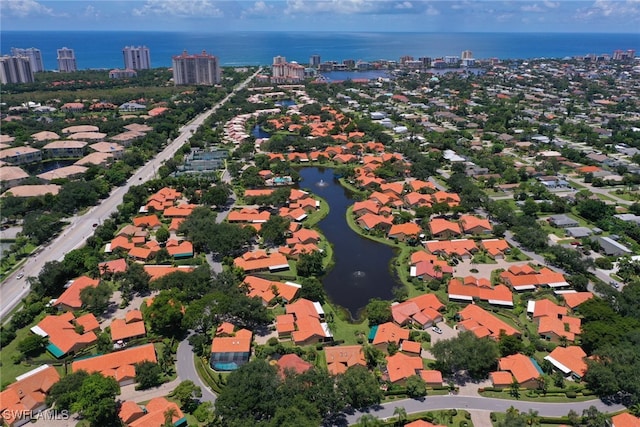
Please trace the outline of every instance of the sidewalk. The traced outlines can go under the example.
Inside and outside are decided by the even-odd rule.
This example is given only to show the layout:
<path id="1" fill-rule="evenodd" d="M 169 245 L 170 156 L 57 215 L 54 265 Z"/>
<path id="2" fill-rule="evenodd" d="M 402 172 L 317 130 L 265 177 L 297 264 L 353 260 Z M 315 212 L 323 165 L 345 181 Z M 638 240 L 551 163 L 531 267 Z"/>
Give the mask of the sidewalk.
<path id="1" fill-rule="evenodd" d="M 147 401 L 155 397 L 166 396 L 174 390 L 181 381 L 179 378 L 151 389 L 143 390 L 135 390 L 135 384 L 133 384 L 121 387 L 121 392 L 118 398 L 123 401 L 130 400 L 137 402 Z"/>

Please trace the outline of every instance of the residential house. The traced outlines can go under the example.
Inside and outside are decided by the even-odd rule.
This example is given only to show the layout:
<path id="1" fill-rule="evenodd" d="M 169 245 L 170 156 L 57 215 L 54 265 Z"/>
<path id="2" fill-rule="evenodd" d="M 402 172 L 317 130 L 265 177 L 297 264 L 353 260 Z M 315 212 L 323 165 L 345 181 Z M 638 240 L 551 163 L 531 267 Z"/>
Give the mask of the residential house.
<path id="1" fill-rule="evenodd" d="M 134 226 L 139 227 L 143 227 L 153 229 L 159 228 L 162 224 L 156 214 L 152 214 L 150 215 L 142 216 L 133 218 L 133 222 Z"/>
<path id="2" fill-rule="evenodd" d="M 296 345 L 307 345 L 322 342 L 328 342 L 333 340 L 333 336 L 325 320 L 325 313 L 320 303 L 311 301 L 303 298 L 301 298 L 293 303 L 288 304 L 285 308 L 286 315 L 293 315 L 295 330 L 291 332 L 292 339 Z"/>
<path id="3" fill-rule="evenodd" d="M 98 372 L 105 376 L 110 376 L 116 379 L 121 386 L 133 384 L 135 380 L 135 365 L 147 361 L 157 363 L 155 349 L 153 344 L 148 344 L 140 346 L 133 347 L 115 352 L 82 359 L 72 362 L 72 372 L 83 370 L 89 373 Z"/>
<path id="4" fill-rule="evenodd" d="M 570 376 L 576 380 L 581 380 L 586 372 L 587 368 L 586 360 L 587 356 L 580 346 L 568 346 L 566 347 L 558 346 L 548 355 L 543 358 L 549 361 L 554 367 L 562 372 L 566 376 Z"/>
<path id="5" fill-rule="evenodd" d="M 31 332 L 40 336 L 48 338 L 47 350 L 57 358 L 77 352 L 84 348 L 97 342 L 97 337 L 95 332 L 100 330 L 97 319 L 91 314 L 84 315 L 76 319 L 72 312 L 67 312 L 60 315 L 48 315 L 35 326 L 31 328 Z"/>
<path id="6" fill-rule="evenodd" d="M 196 267 L 187 265 L 183 266 L 159 265 L 144 265 L 144 269 L 146 273 L 150 275 L 150 283 L 160 278 L 172 273 L 179 272 L 189 273 L 194 271 Z"/>
<path id="7" fill-rule="evenodd" d="M 394 239 L 398 241 L 405 242 L 409 240 L 418 238 L 422 232 L 422 228 L 418 224 L 411 222 L 400 224 L 395 224 L 390 227 L 388 234 L 388 238 Z"/>
<path id="8" fill-rule="evenodd" d="M 569 284 L 561 273 L 557 273 L 546 267 L 537 271 L 528 264 L 520 266 L 511 266 L 508 270 L 501 273 L 500 278 L 508 285 L 512 287 L 515 291 L 533 290 L 541 286 L 546 286 L 556 288 L 567 287 Z"/>
<path id="9" fill-rule="evenodd" d="M 611 427 L 640 427 L 640 417 L 637 417 L 627 412 L 626 412 L 611 416 Z"/>
<path id="10" fill-rule="evenodd" d="M 110 326 L 112 341 L 119 344 L 125 343 L 130 340 L 140 338 L 146 336 L 146 331 L 145 324 L 143 320 L 142 312 L 139 310 L 130 310 L 125 315 L 125 319 L 114 319 Z"/>
<path id="11" fill-rule="evenodd" d="M 510 386 L 514 380 L 523 388 L 534 389 L 539 387 L 537 379 L 543 375 L 537 364 L 533 362 L 531 358 L 525 355 L 518 353 L 501 358 L 498 362 L 498 366 L 499 372 L 508 372 L 513 378 L 506 385 L 504 379 L 504 374 L 499 374 L 494 377 L 494 373 L 490 374 L 494 387 L 503 387 Z"/>
<path id="12" fill-rule="evenodd" d="M 89 143 L 82 141 L 60 140 L 51 142 L 42 147 L 43 153 L 45 153 L 48 158 L 82 158 L 85 154 L 86 147 Z"/>
<path id="13" fill-rule="evenodd" d="M 306 361 L 301 358 L 295 353 L 282 355 L 276 362 L 280 376 L 284 377 L 288 371 L 297 375 L 304 373 L 313 368 L 314 365 Z"/>
<path id="14" fill-rule="evenodd" d="M 579 225 L 578 221 L 575 220 L 564 214 L 557 215 L 553 215 L 546 219 L 552 225 L 559 228 L 568 228 L 580 226 Z"/>
<path id="15" fill-rule="evenodd" d="M 336 375 L 343 374 L 349 367 L 358 365 L 361 366 L 366 366 L 366 362 L 364 357 L 362 345 L 352 345 L 350 346 L 328 346 L 324 348 L 326 362 L 328 370 L 331 375 Z"/>
<path id="16" fill-rule="evenodd" d="M 167 425 L 167 414 L 172 412 L 171 421 L 172 427 L 183 427 L 187 425 L 187 420 L 184 414 L 176 403 L 170 401 L 163 397 L 154 397 L 141 407 L 132 401 L 125 401 L 121 406 L 119 413 L 120 419 L 129 427 L 163 427 Z"/>
<path id="17" fill-rule="evenodd" d="M 50 182 L 54 180 L 61 179 L 74 179 L 84 174 L 89 168 L 75 164 L 68 166 L 59 168 L 38 174 L 37 177 L 46 182 Z"/>
<path id="18" fill-rule="evenodd" d="M 46 397 L 52 386 L 60 380 L 60 376 L 54 367 L 44 364 L 20 376 L 16 377 L 16 382 L 9 384 L 4 390 L 0 392 L 0 410 L 4 422 L 10 427 L 19 427 L 31 421 L 29 414 L 34 416 L 47 408 L 45 401 Z"/>
<path id="19" fill-rule="evenodd" d="M 510 249 L 509 245 L 507 241 L 503 239 L 484 239 L 479 242 L 479 246 L 486 251 L 488 255 L 494 259 L 504 259 L 506 254 Z"/>
<path id="20" fill-rule="evenodd" d="M 440 260 L 437 256 L 424 251 L 418 251 L 411 254 L 410 259 L 410 269 L 409 273 L 410 277 L 416 277 L 423 280 L 440 279 L 446 274 L 453 274 L 453 269 L 445 260 Z"/>
<path id="21" fill-rule="evenodd" d="M 409 356 L 400 352 L 396 352 L 393 356 L 387 356 L 386 359 L 387 363 L 386 368 L 386 376 L 392 384 L 404 384 L 409 377 L 416 375 L 423 369 L 423 362 L 421 357 L 417 356 Z"/>
<path id="22" fill-rule="evenodd" d="M 301 285 L 293 282 L 277 282 L 249 275 L 244 278 L 242 286 L 243 285 L 247 287 L 247 295 L 250 297 L 259 297 L 262 301 L 263 305 L 268 306 L 273 302 L 276 297 L 280 298 L 287 303 L 294 300 L 301 288 Z"/>
<path id="23" fill-rule="evenodd" d="M 359 217 L 367 214 L 371 214 L 375 215 L 379 214 L 380 208 L 379 203 L 371 199 L 367 199 L 367 200 L 355 202 L 352 209 L 354 214 Z"/>
<path id="24" fill-rule="evenodd" d="M 259 211 L 258 209 L 245 207 L 239 210 L 233 210 L 228 214 L 227 221 L 231 223 L 239 222 L 258 223 L 264 223 L 268 221 L 271 215 L 269 211 Z"/>
<path id="25" fill-rule="evenodd" d="M 501 333 L 511 336 L 519 336 L 522 334 L 518 330 L 477 305 L 469 304 L 457 314 L 461 319 L 457 325 L 458 330 L 463 331 L 472 331 L 478 338 L 489 337 L 496 340 L 499 339 Z"/>
<path id="26" fill-rule="evenodd" d="M 247 273 L 250 273 L 262 271 L 280 271 L 289 269 L 289 265 L 285 256 L 278 252 L 267 253 L 265 250 L 257 250 L 252 252 L 248 252 L 234 259 L 234 266 L 241 268 Z"/>
<path id="27" fill-rule="evenodd" d="M 434 238 L 441 239 L 450 239 L 457 236 L 461 235 L 461 229 L 458 223 L 441 218 L 433 218 L 429 223 L 429 227 L 431 234 Z"/>
<path id="28" fill-rule="evenodd" d="M 4 190 L 5 189 L 15 187 L 19 185 L 31 176 L 18 166 L 2 166 L 0 169 L 0 184 Z"/>
<path id="29" fill-rule="evenodd" d="M 253 337 L 252 331 L 243 329 L 233 332 L 233 324 L 230 333 L 228 328 L 219 328 L 216 332 L 216 336 L 213 338 L 211 347 L 210 364 L 211 368 L 217 371 L 231 371 L 236 369 L 248 362 L 251 354 L 251 345 Z"/>
<path id="30" fill-rule="evenodd" d="M 492 227 L 487 218 L 479 218 L 475 216 L 469 215 L 462 215 L 460 218 L 460 222 L 463 232 L 469 234 L 482 234 L 491 233 Z"/>
<path id="31" fill-rule="evenodd" d="M 593 293 L 586 291 L 584 292 L 568 292 L 560 294 L 564 300 L 564 305 L 568 307 L 573 310 L 577 309 L 579 305 L 594 297 Z"/>
<path id="32" fill-rule="evenodd" d="M 388 322 L 373 327 L 371 332 L 374 333 L 372 344 L 373 345 L 381 350 L 386 351 L 389 344 L 392 343 L 396 344 L 399 349 L 402 341 L 409 339 L 409 330 L 403 328 L 392 322 Z"/>
<path id="33" fill-rule="evenodd" d="M 443 377 L 441 372 L 437 370 L 424 370 L 424 369 L 420 371 L 420 376 L 425 382 L 428 387 L 443 387 Z"/>
<path id="34" fill-rule="evenodd" d="M 168 252 L 172 257 L 177 259 L 190 258 L 194 256 L 194 251 L 193 244 L 189 241 L 185 240 L 181 241 L 174 239 L 170 239 L 166 242 L 165 247 Z"/>
<path id="35" fill-rule="evenodd" d="M 454 278 L 449 281 L 448 286 L 448 294 L 450 300 L 454 300 L 470 302 L 477 300 L 487 301 L 491 304 L 509 307 L 513 307 L 513 296 L 511 290 L 507 287 L 503 285 L 499 285 L 493 286 L 490 280 L 483 278 L 478 278 L 471 276 L 467 276 L 462 279 Z"/>
<path id="36" fill-rule="evenodd" d="M 421 420 L 418 420 L 405 424 L 405 427 L 447 427 L 439 424 L 437 425 L 427 421 Z"/>
<path id="37" fill-rule="evenodd" d="M 531 313 L 534 321 L 538 326 L 538 332 L 540 337 L 560 345 L 565 339 L 568 343 L 575 341 L 576 336 L 580 334 L 581 328 L 581 319 L 568 315 L 568 308 L 560 306 L 547 299 L 543 299 L 536 301 L 528 301 L 527 313 Z"/>
<path id="38" fill-rule="evenodd" d="M 603 253 L 608 256 L 620 256 L 632 253 L 631 249 L 624 245 L 616 241 L 609 237 L 598 236 L 598 241 Z"/>
<path id="39" fill-rule="evenodd" d="M 425 245 L 426 249 L 431 253 L 448 257 L 456 257 L 462 259 L 471 259 L 472 256 L 478 249 L 475 242 L 470 239 L 456 239 L 452 240 L 435 240 L 426 242 Z"/>
<path id="40" fill-rule="evenodd" d="M 407 300 L 401 303 L 392 304 L 391 311 L 394 322 L 401 326 L 411 325 L 409 324 L 418 325 L 425 329 L 443 320 L 441 312 L 445 307 L 434 294 L 425 294 Z"/>
<path id="41" fill-rule="evenodd" d="M 67 288 L 56 300 L 52 305 L 58 309 L 71 311 L 79 309 L 82 307 L 82 302 L 80 296 L 81 291 L 87 287 L 97 287 L 100 282 L 100 279 L 93 279 L 87 276 L 80 276 L 69 283 Z"/>
<path id="42" fill-rule="evenodd" d="M 367 213 L 356 219 L 356 221 L 359 226 L 365 230 L 381 229 L 387 232 L 390 230 L 393 225 L 392 219 L 384 216 L 368 213 Z"/>

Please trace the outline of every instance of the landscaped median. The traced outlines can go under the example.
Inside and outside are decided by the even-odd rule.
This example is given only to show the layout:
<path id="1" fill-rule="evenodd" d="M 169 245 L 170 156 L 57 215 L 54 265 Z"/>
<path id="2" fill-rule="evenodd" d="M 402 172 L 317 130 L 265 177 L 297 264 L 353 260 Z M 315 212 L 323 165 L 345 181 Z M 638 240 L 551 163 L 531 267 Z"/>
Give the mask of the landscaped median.
<path id="1" fill-rule="evenodd" d="M 545 393 L 541 390 L 533 389 L 519 388 L 517 393 L 511 388 L 503 388 L 487 387 L 478 389 L 478 393 L 483 397 L 504 399 L 509 400 L 516 400 L 542 402 L 555 403 L 569 403 L 579 401 L 586 401 L 594 399 L 595 394 L 584 386 L 580 386 L 572 387 L 570 386 L 566 388 L 549 388 Z"/>

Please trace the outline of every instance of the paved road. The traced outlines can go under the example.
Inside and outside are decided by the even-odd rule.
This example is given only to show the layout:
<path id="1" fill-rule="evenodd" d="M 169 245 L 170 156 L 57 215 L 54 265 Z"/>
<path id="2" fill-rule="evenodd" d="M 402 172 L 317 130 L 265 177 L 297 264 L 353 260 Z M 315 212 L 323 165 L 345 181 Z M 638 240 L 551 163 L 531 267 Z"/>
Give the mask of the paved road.
<path id="1" fill-rule="evenodd" d="M 496 412 L 504 412 L 512 406 L 521 411 L 527 412 L 530 408 L 538 411 L 539 415 L 554 417 L 565 416 L 572 409 L 580 414 L 586 409 L 593 405 L 601 412 L 610 413 L 627 409 L 622 405 L 608 405 L 599 400 L 592 400 L 584 402 L 560 403 L 546 403 L 466 396 L 428 396 L 424 400 L 408 399 L 387 403 L 366 411 L 357 411 L 353 414 L 346 417 L 347 422 L 351 425 L 356 423 L 360 417 L 368 413 L 380 418 L 392 418 L 395 407 L 404 407 L 408 414 L 443 409 L 467 409 Z"/>
<path id="2" fill-rule="evenodd" d="M 124 186 L 115 188 L 108 197 L 99 204 L 91 208 L 83 215 L 70 218 L 69 226 L 54 240 L 45 246 L 40 253 L 27 259 L 25 263 L 19 271 L 25 275 L 22 279 L 17 278 L 18 272 L 8 277 L 0 286 L 0 318 L 4 318 L 28 293 L 30 288 L 26 279 L 31 276 L 36 277 L 40 272 L 46 262 L 64 259 L 65 254 L 83 245 L 86 240 L 93 232 L 93 225 L 101 222 L 110 216 L 122 202 L 124 196 L 132 185 L 139 185 L 154 177 L 159 167 L 166 161 L 174 156 L 177 151 L 186 143 L 194 132 L 219 108 L 223 105 L 239 90 L 243 89 L 262 69 L 260 68 L 257 72 L 240 84 L 228 95 L 209 110 L 199 115 L 181 128 L 179 136 L 152 160 L 137 170 Z"/>
<path id="3" fill-rule="evenodd" d="M 177 359 L 176 363 L 177 367 L 177 373 L 179 381 L 191 380 L 196 385 L 200 387 L 202 391 L 202 396 L 201 401 L 209 401 L 214 403 L 217 397 L 206 384 L 202 381 L 197 373 L 195 366 L 194 355 L 192 347 L 186 338 L 184 341 L 180 342 L 177 352 Z"/>

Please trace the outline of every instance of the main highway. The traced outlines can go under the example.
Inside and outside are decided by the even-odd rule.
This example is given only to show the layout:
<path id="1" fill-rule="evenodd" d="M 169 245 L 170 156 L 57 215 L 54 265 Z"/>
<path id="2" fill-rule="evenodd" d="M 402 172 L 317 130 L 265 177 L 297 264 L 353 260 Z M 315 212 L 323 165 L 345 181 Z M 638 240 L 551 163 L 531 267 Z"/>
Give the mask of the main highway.
<path id="1" fill-rule="evenodd" d="M 133 185 L 139 185 L 154 177 L 159 167 L 176 153 L 189 139 L 205 121 L 210 116 L 229 101 L 236 92 L 246 87 L 263 69 L 259 68 L 256 72 L 235 87 L 231 93 L 208 110 L 202 113 L 180 128 L 178 136 L 150 161 L 136 171 L 124 185 L 113 189 L 109 196 L 83 214 L 75 216 L 69 219 L 69 224 L 58 237 L 44 245 L 28 258 L 23 265 L 0 284 L 0 319 L 4 320 L 5 316 L 11 312 L 30 291 L 30 287 L 27 278 L 38 276 L 45 263 L 63 259 L 65 254 L 83 245 L 88 237 L 92 235 L 94 228 L 94 224 L 100 223 L 109 217 L 123 201 L 123 197 Z"/>

